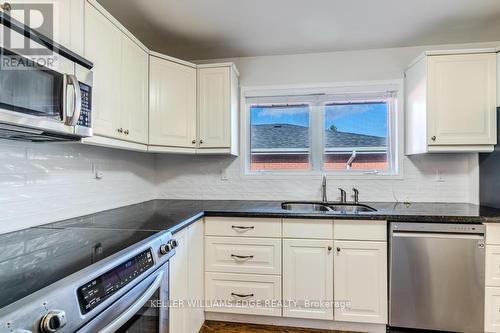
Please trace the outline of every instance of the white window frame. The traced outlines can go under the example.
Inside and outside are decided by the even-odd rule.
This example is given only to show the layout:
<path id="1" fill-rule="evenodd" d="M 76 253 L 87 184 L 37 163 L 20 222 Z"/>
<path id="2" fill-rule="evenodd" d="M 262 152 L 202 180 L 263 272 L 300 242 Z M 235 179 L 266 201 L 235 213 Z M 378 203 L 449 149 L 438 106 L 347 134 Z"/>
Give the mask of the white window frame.
<path id="1" fill-rule="evenodd" d="M 402 165 L 403 153 L 404 93 L 402 80 L 351 82 L 312 85 L 241 87 L 241 138 L 240 142 L 242 155 L 241 162 L 241 176 L 250 178 L 269 179 L 308 177 L 320 177 L 326 174 L 329 178 L 350 179 L 403 179 Z M 279 101 L 286 95 L 292 105 L 295 101 L 294 96 L 315 95 L 344 95 L 348 98 L 354 95 L 367 96 L 380 94 L 392 91 L 394 103 L 389 103 L 388 118 L 388 142 L 390 170 L 386 172 L 369 172 L 361 170 L 322 170 L 324 153 L 324 137 L 321 133 L 324 118 L 322 113 L 312 111 L 310 125 L 312 143 L 310 147 L 310 170 L 298 171 L 276 170 L 250 171 L 251 152 L 250 141 L 250 108 L 251 104 L 247 104 L 247 98 L 260 98 L 271 99 L 275 96 Z M 322 118 L 314 120 L 314 117 Z M 312 104 L 311 109 L 316 106 Z M 321 105 L 326 101 L 322 100 Z M 306 102 L 302 100 L 302 104 Z"/>

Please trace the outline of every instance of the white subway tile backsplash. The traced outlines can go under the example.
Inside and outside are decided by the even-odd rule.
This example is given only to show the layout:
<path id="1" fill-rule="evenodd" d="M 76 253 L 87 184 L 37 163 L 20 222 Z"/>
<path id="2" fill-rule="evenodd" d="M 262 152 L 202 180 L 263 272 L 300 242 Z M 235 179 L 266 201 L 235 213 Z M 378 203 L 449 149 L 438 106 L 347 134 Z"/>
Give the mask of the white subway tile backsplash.
<path id="1" fill-rule="evenodd" d="M 0 140 L 0 233 L 11 231 L 100 211 L 156 198 L 154 159 L 153 155 L 87 146 L 75 143 L 28 143 Z M 93 163 L 98 165 L 104 176 L 102 179 L 95 179 L 92 168 Z"/>

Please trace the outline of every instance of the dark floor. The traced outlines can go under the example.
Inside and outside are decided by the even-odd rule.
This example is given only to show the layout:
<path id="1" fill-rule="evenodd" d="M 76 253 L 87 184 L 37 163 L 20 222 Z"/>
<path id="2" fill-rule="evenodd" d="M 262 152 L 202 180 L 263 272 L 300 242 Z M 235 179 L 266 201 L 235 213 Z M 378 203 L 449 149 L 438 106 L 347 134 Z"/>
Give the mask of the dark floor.
<path id="1" fill-rule="evenodd" d="M 275 326 L 262 325 L 248 324 L 244 324 L 224 322 L 210 321 L 206 321 L 204 325 L 200 331 L 200 333 L 271 333 L 269 332 L 277 333 L 275 332 L 282 333 L 348 333 L 343 331 L 323 330 L 307 329 L 299 328 L 295 328 Z"/>

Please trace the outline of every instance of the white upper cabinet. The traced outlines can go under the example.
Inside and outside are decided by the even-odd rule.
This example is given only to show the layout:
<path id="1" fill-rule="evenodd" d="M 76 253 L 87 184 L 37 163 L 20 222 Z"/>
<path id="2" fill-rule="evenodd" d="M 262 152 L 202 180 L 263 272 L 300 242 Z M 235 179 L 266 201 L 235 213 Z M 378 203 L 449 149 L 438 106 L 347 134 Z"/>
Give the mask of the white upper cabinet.
<path id="1" fill-rule="evenodd" d="M 334 265 L 334 294 L 336 300 L 348 300 L 351 304 L 335 308 L 335 321 L 382 324 L 387 324 L 387 318 L 387 243 L 385 242 L 355 241 L 334 241 L 335 252 Z"/>
<path id="2" fill-rule="evenodd" d="M 497 53 L 497 106 L 500 107 L 500 51 L 498 52 Z M 500 46 L 498 49 L 500 50 Z"/>
<path id="3" fill-rule="evenodd" d="M 409 67 L 406 73 L 406 154 L 417 154 L 431 152 L 486 152 L 491 151 L 496 143 L 497 133 L 496 124 L 497 66 L 496 53 L 490 52 L 476 53 L 458 53 L 442 54 L 434 52 L 428 52 L 419 60 Z"/>
<path id="4" fill-rule="evenodd" d="M 37 5 L 45 6 L 39 8 L 42 15 L 43 23 L 36 19 L 38 16 L 33 15 L 30 24 L 31 27 L 49 37 L 58 43 L 78 54 L 83 54 L 84 32 L 84 12 L 85 0 L 13 0 L 7 2 L 11 3 L 13 9 L 11 13 L 12 17 L 24 23 L 28 22 L 24 17 L 25 12 L 15 5 L 27 5 L 31 8 L 33 13 L 37 9 Z M 52 21 L 44 15 L 51 14 L 54 18 Z M 45 10 L 53 12 L 51 13 L 46 13 Z"/>
<path id="5" fill-rule="evenodd" d="M 113 138 L 120 138 L 118 131 L 120 124 L 121 90 L 120 84 L 122 71 L 121 60 L 121 31 L 91 4 L 87 3 L 85 14 L 85 57 L 94 63 L 93 73 L 92 118 L 94 135 L 100 135 Z"/>
<path id="6" fill-rule="evenodd" d="M 147 53 L 133 41 L 129 38 L 123 35 L 122 40 L 122 65 L 121 78 L 122 76 L 121 89 L 122 96 L 121 101 L 121 126 L 127 131 L 126 140 L 142 143 L 148 143 L 148 118 L 149 78 L 148 74 L 149 62 L 149 57 Z"/>
<path id="7" fill-rule="evenodd" d="M 202 152 L 206 149 L 223 149 L 220 151 L 238 155 L 238 130 L 239 88 L 238 73 L 234 65 L 230 63 L 228 64 L 220 64 L 202 65 L 198 66 L 198 129 L 199 139 L 198 146 Z"/>
<path id="8" fill-rule="evenodd" d="M 148 51 L 133 38 L 128 36 L 115 20 L 99 5 L 87 2 L 85 13 L 85 57 L 94 63 L 93 104 L 93 127 L 95 135 L 143 144 L 147 144 L 148 136 Z"/>
<path id="9" fill-rule="evenodd" d="M 181 64 L 155 56 L 150 56 L 150 122 L 149 145 L 185 148 L 195 148 L 197 143 L 196 126 L 196 68 L 191 66 Z"/>

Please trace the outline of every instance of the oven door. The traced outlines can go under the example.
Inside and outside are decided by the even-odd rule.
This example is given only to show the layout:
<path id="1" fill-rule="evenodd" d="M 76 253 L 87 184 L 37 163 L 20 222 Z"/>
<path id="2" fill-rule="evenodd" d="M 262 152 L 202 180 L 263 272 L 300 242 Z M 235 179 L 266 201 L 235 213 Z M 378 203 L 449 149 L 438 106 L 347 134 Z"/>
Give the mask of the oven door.
<path id="1" fill-rule="evenodd" d="M 142 333 L 146 332 L 151 333 L 169 333 L 169 320 L 168 301 L 169 297 L 168 284 L 168 262 L 160 268 L 99 314 L 77 332 L 91 332 L 110 333 L 115 332 Z"/>

